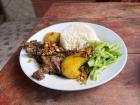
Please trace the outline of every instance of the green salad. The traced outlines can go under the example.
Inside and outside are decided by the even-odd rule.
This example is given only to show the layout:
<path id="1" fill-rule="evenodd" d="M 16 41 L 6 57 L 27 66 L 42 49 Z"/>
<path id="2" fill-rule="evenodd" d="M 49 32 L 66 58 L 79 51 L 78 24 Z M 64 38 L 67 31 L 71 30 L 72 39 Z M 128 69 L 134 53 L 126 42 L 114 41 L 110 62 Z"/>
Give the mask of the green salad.
<path id="1" fill-rule="evenodd" d="M 91 45 L 89 46 L 94 46 L 95 48 L 95 49 L 92 54 L 90 58 L 87 63 L 88 67 L 90 71 L 88 79 L 89 77 L 92 80 L 97 80 L 98 76 L 99 73 L 103 70 L 107 68 L 107 66 L 115 62 L 122 56 L 120 52 L 119 51 L 120 47 L 119 43 L 112 44 L 108 42 L 100 41 L 88 41 L 87 44 Z"/>

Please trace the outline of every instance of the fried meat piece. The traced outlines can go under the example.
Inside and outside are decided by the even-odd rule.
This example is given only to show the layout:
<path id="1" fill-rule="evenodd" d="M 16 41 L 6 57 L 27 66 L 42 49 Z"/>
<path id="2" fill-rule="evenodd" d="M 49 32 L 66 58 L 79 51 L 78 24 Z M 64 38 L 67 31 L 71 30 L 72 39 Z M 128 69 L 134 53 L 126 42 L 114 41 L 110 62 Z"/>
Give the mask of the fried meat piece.
<path id="1" fill-rule="evenodd" d="M 42 68 L 38 70 L 32 74 L 32 77 L 38 80 L 41 80 L 45 78 L 44 74 L 42 70 Z"/>

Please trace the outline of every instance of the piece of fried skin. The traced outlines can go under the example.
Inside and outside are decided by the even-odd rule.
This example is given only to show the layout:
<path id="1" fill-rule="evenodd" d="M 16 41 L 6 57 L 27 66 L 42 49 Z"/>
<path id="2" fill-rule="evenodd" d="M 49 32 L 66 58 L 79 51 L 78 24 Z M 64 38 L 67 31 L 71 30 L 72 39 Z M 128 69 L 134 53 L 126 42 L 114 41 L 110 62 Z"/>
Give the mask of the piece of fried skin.
<path id="1" fill-rule="evenodd" d="M 37 80 L 41 80 L 45 78 L 44 74 L 41 67 L 40 69 L 36 71 L 32 74 L 33 75 L 31 76 Z"/>

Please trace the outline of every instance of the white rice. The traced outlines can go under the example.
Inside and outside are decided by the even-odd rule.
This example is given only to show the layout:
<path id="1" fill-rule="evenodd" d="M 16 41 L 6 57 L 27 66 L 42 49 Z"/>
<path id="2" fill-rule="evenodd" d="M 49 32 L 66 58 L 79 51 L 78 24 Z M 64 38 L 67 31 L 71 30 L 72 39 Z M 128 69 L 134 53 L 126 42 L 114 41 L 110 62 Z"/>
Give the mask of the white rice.
<path id="1" fill-rule="evenodd" d="M 86 41 L 91 40 L 95 40 L 99 41 L 99 39 L 94 29 L 85 23 L 80 23 L 81 22 L 77 23 L 74 23 L 70 25 L 63 30 L 61 34 L 60 41 L 61 44 L 65 49 L 70 50 L 77 48 L 80 48 L 84 46 L 82 45 L 84 45 Z"/>

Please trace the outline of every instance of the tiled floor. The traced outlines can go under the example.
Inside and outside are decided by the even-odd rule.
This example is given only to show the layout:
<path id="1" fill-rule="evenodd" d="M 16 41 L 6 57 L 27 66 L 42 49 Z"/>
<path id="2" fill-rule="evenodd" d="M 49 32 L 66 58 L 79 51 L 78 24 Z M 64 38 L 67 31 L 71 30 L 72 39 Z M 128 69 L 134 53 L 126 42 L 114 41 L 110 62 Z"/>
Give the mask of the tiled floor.
<path id="1" fill-rule="evenodd" d="M 35 20 L 20 22 L 21 21 L 15 22 L 7 22 L 1 25 L 0 26 L 0 47 L 1 45 L 0 50 L 0 70 L 1 70 L 11 56 L 16 50 L 20 45 L 25 38 L 27 37 L 28 33 L 29 32 L 31 31 L 33 27 L 39 20 L 40 19 L 33 19 Z"/>
<path id="2" fill-rule="evenodd" d="M 24 20 L 32 18 L 36 17 L 35 16 L 34 7 L 33 9 L 32 1 L 30 0 L 0 0 L 2 4 L 3 9 L 6 15 L 6 19 L 9 20 L 13 20 L 11 21 L 16 20 Z"/>

